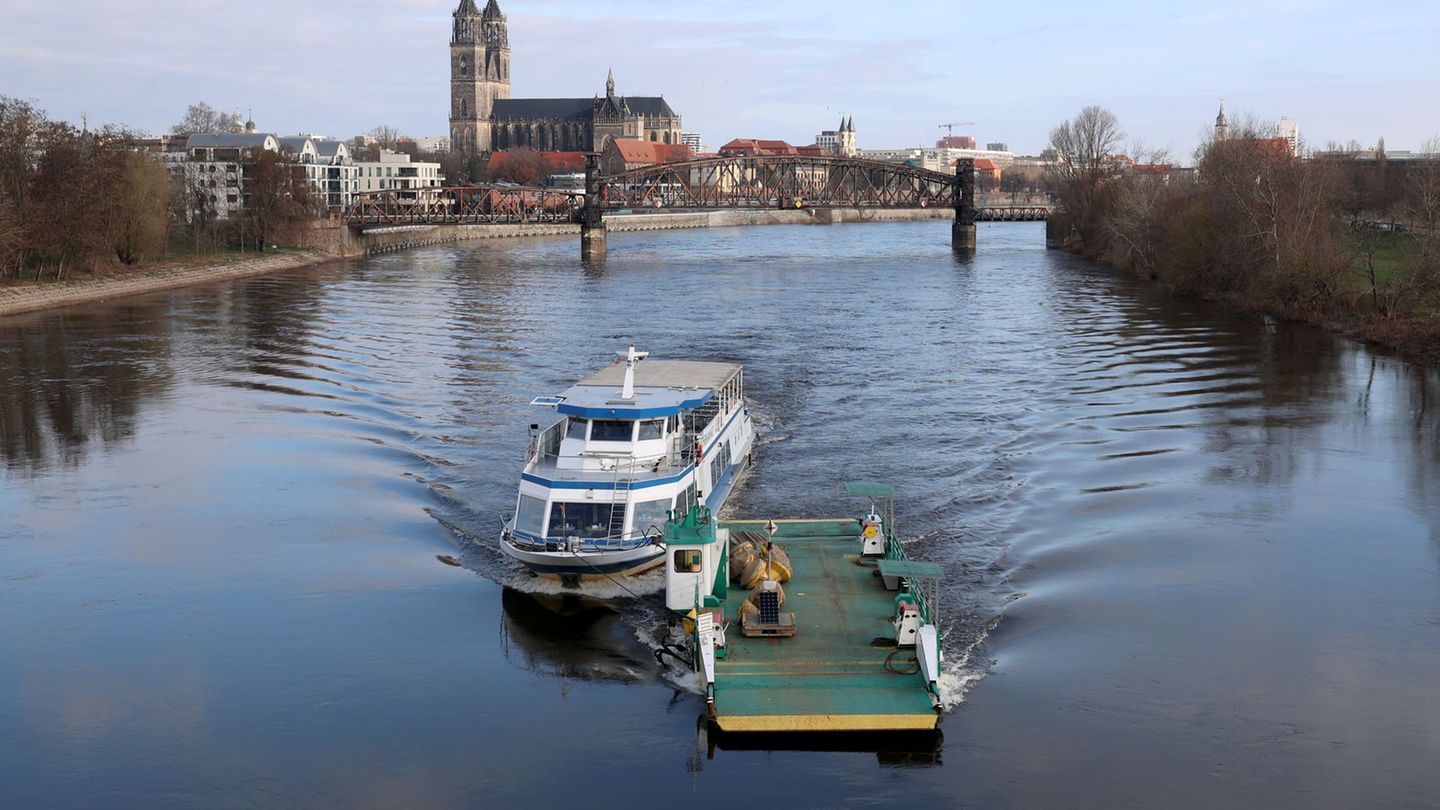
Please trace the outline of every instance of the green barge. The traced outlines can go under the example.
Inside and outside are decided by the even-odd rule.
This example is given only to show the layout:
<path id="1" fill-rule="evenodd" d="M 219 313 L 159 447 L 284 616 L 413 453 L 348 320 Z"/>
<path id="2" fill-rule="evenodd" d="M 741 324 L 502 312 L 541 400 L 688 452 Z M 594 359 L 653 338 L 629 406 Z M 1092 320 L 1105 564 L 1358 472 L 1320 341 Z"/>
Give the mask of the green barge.
<path id="1" fill-rule="evenodd" d="M 909 560 L 893 532 L 891 515 L 881 516 L 873 506 L 860 518 L 717 521 L 701 506 L 667 525 L 667 605 L 686 616 L 697 671 L 706 687 L 707 713 L 715 726 L 727 733 L 800 732 L 906 732 L 935 730 L 939 724 L 941 646 L 935 612 L 941 568 L 933 563 Z M 894 496 L 887 486 L 850 484 L 849 492 L 874 497 Z"/>

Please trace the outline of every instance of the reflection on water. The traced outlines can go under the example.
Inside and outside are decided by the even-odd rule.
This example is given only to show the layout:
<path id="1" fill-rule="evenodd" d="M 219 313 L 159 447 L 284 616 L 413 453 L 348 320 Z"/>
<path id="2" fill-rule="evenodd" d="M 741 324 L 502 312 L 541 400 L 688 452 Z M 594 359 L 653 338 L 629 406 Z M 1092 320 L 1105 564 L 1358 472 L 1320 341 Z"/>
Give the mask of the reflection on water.
<path id="1" fill-rule="evenodd" d="M 605 603 L 574 594 L 530 594 L 506 587 L 502 595 L 503 618 L 501 648 L 507 658 L 532 672 L 562 679 L 632 682 L 654 679 L 658 668 L 650 650 L 639 643 L 633 628 L 620 621 L 619 614 Z"/>
<path id="2" fill-rule="evenodd" d="M 1440 790 L 1430 767 L 1440 756 L 1440 586 L 1440 375 L 1316 331 L 1184 299 L 1044 248 L 1038 226 L 987 224 L 973 259 L 952 255 L 944 222 L 855 227 L 739 229 L 616 235 L 604 268 L 585 268 L 568 238 L 446 247 L 0 321 L 0 739 L 0 805 L 102 805 L 357 804 L 558 806 L 587 785 L 587 803 L 628 808 L 685 792 L 703 807 L 737 784 L 775 804 L 977 803 L 982 805 L 1423 806 Z M 947 755 L 890 741 L 697 739 L 701 702 L 655 662 L 663 612 L 615 587 L 603 603 L 544 590 L 496 551 L 499 517 L 511 510 L 535 395 L 553 393 L 630 342 L 663 356 L 743 361 L 758 431 L 757 462 L 732 502 L 736 514 L 789 517 L 853 513 L 837 482 L 882 479 L 899 488 L 898 526 L 915 554 L 945 566 L 946 686 L 961 702 L 945 718 Z M 468 571 L 437 564 L 437 553 L 455 554 Z"/>

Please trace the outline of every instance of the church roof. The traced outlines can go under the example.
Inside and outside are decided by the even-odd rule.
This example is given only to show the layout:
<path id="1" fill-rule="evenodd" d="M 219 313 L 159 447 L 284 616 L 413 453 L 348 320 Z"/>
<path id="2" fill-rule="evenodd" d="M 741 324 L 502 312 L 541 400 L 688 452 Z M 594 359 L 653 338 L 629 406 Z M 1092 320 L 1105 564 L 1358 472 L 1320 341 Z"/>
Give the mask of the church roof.
<path id="1" fill-rule="evenodd" d="M 493 116 L 497 119 L 535 120 L 544 119 L 589 119 L 593 106 L 593 99 L 571 99 L 559 98 L 537 99 L 511 98 L 509 99 L 495 99 L 493 106 Z"/>
<path id="2" fill-rule="evenodd" d="M 532 99 L 512 98 L 495 100 L 492 108 L 494 117 L 499 120 L 530 120 L 557 119 L 590 120 L 594 109 L 595 98 L 568 98 Z M 630 113 L 653 117 L 678 117 L 663 97 L 625 96 L 616 99 L 624 102 Z"/>

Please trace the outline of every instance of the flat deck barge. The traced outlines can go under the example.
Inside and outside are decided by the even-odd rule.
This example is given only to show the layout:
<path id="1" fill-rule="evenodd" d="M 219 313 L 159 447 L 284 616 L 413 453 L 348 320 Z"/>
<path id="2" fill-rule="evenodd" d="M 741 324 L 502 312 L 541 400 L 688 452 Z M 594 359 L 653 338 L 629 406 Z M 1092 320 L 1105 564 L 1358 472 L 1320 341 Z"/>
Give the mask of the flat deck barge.
<path id="1" fill-rule="evenodd" d="M 886 532 L 884 555 L 862 555 L 862 519 L 721 520 L 718 532 L 679 532 L 669 540 L 678 563 L 687 549 L 702 545 L 707 534 L 728 553 L 733 538 L 767 536 L 788 555 L 792 577 L 784 584 L 784 613 L 793 613 L 793 634 L 753 635 L 742 630 L 742 605 L 754 592 L 728 582 L 727 562 L 704 566 L 710 594 L 698 593 L 692 603 L 702 603 L 694 615 L 708 613 L 703 626 L 714 628 L 708 640 L 697 621 L 697 668 L 707 686 L 707 710 L 713 723 L 723 732 L 898 732 L 935 731 L 939 723 L 938 699 L 939 639 L 933 624 L 921 579 L 939 580 L 939 566 L 907 560 L 897 541 Z M 906 636 L 897 617 L 906 602 L 924 612 L 908 635 L 913 643 L 897 645 L 897 636 Z"/>
<path id="2" fill-rule="evenodd" d="M 894 638 L 895 593 L 886 589 L 875 565 L 860 565 L 860 521 L 853 519 L 779 521 L 773 540 L 785 549 L 796 573 L 786 586 L 785 610 L 794 612 L 797 631 L 793 638 L 745 637 L 732 622 L 724 657 L 716 661 L 715 723 L 726 732 L 787 731 L 884 731 L 936 729 L 940 718 L 908 651 L 873 645 L 877 638 Z M 736 617 L 749 592 L 731 587 L 722 603 L 726 617 Z M 721 521 L 721 528 L 763 533 L 764 521 Z"/>

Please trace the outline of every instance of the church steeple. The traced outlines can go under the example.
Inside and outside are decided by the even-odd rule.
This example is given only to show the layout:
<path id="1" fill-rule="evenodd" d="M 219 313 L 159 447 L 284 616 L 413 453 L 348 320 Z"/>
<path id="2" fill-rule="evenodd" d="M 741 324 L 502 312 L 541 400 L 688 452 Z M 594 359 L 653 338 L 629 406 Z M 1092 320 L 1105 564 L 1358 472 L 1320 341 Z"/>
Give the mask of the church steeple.
<path id="1" fill-rule="evenodd" d="M 1223 100 L 1223 98 L 1220 102 L 1219 110 L 1215 121 L 1214 132 L 1214 139 L 1217 141 L 1223 141 L 1228 139 L 1228 122 L 1225 114 Z"/>
<path id="2" fill-rule="evenodd" d="M 606 92 L 607 98 L 613 98 L 615 95 L 615 82 L 612 69 L 608 70 L 606 85 Z"/>
<path id="3" fill-rule="evenodd" d="M 459 0 L 454 16 L 451 46 L 451 145 L 454 150 L 471 154 L 491 150 L 490 120 L 496 99 L 510 99 L 510 54 L 506 19 L 495 0 L 488 0 L 482 12 L 473 0 Z"/>

